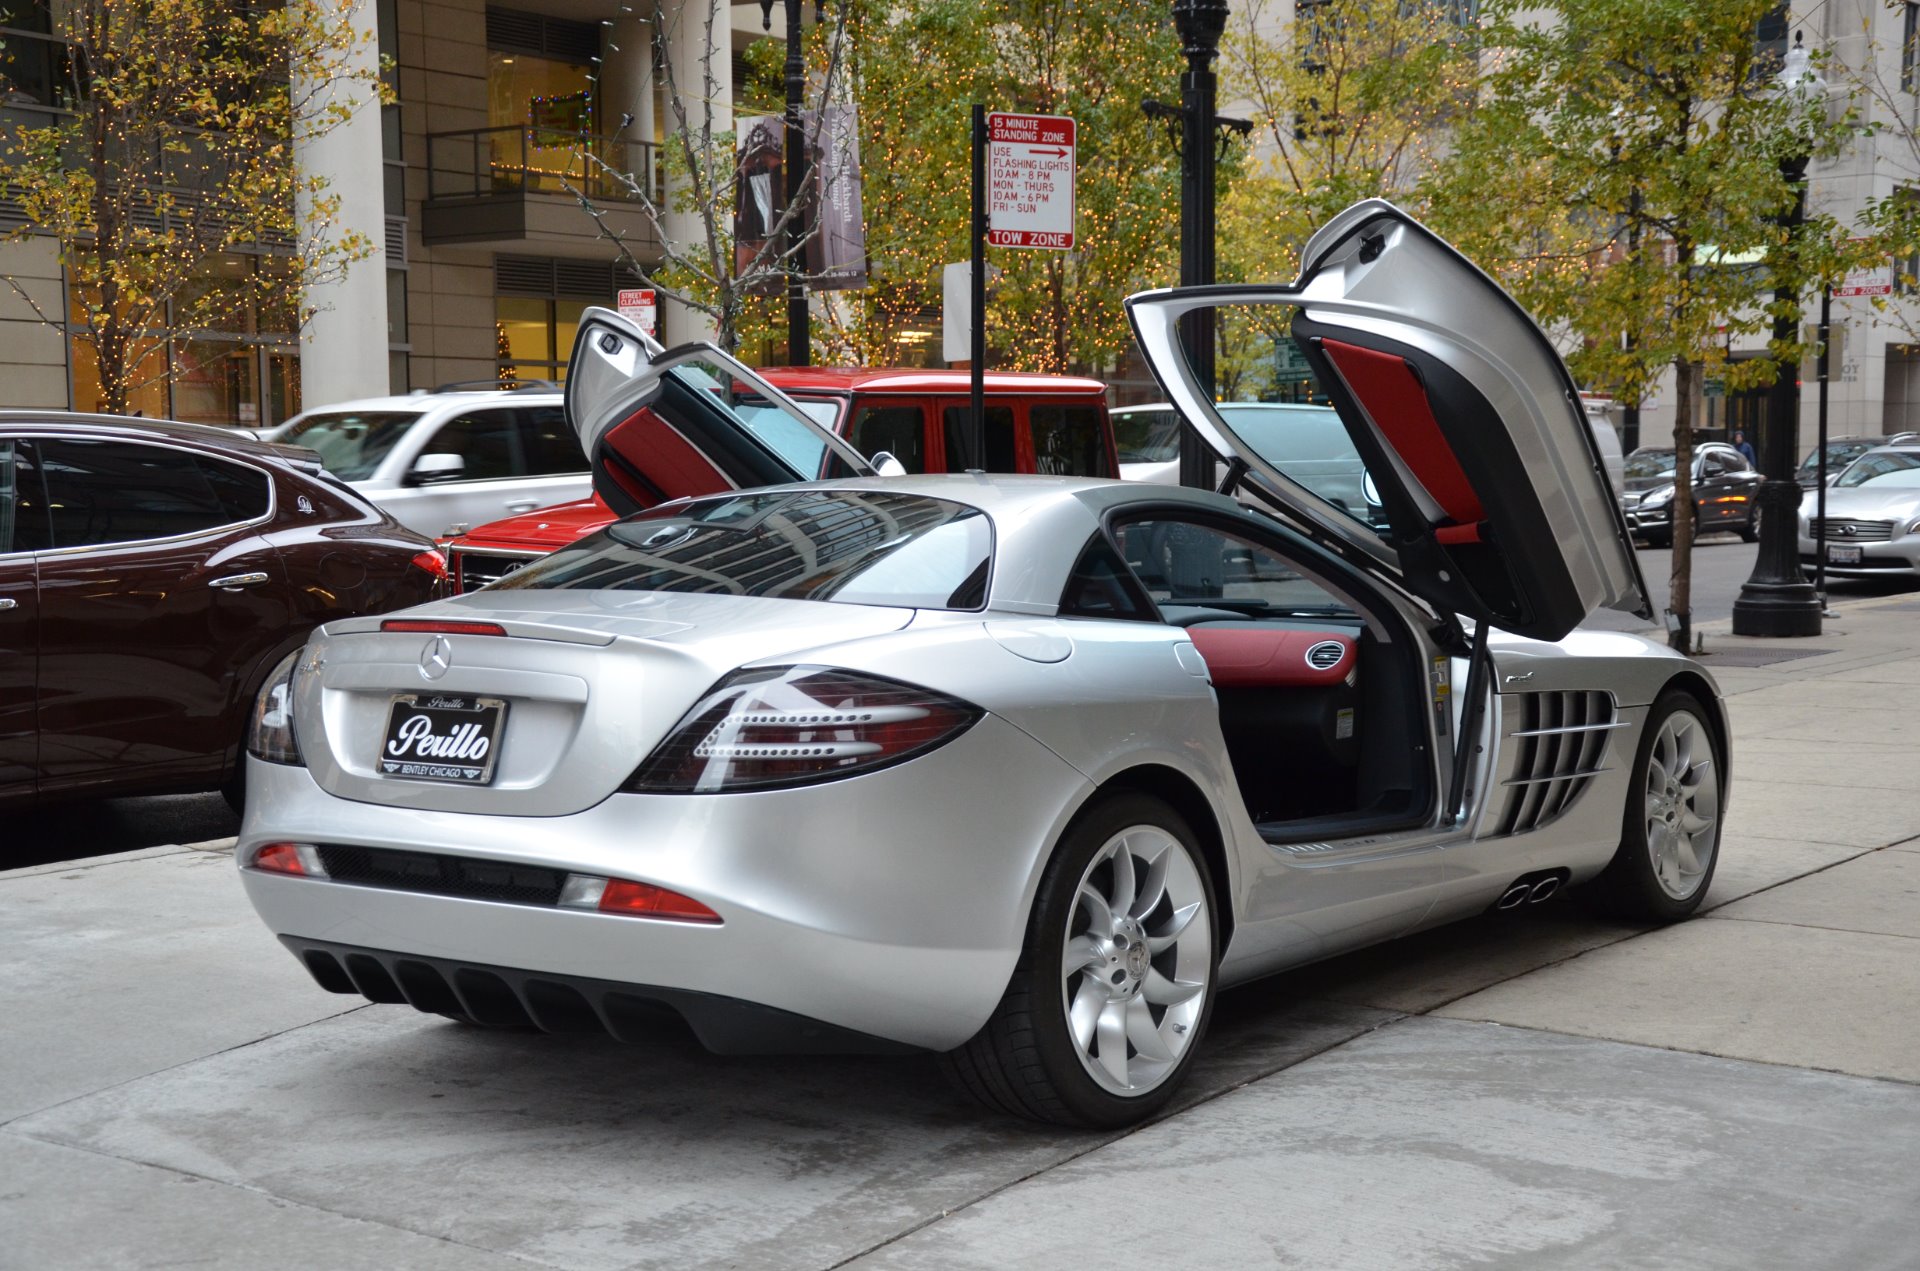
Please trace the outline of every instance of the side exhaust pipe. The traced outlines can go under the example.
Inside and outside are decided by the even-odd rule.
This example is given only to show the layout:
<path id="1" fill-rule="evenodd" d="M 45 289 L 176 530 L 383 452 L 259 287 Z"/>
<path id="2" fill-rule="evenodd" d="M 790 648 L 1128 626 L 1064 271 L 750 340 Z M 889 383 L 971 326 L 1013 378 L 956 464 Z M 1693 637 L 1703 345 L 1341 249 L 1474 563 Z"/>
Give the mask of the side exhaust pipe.
<path id="1" fill-rule="evenodd" d="M 1557 875 L 1550 875 L 1532 886 L 1527 895 L 1528 902 L 1535 904 L 1541 903 L 1556 894 L 1561 884 L 1561 878 Z"/>
<path id="2" fill-rule="evenodd" d="M 1535 888 L 1524 882 L 1517 882 L 1501 895 L 1495 906 L 1497 910 L 1505 911 L 1514 909 L 1527 902 Z"/>

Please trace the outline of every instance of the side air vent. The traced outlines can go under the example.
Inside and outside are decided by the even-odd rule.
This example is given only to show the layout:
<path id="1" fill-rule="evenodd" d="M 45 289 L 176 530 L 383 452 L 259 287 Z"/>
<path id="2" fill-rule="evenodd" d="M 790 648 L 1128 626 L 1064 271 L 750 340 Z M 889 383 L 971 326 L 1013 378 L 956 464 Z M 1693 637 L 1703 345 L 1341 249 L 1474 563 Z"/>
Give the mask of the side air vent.
<path id="1" fill-rule="evenodd" d="M 1335 641 L 1325 641 L 1311 646 L 1304 655 L 1308 665 L 1317 670 L 1328 670 L 1338 665 L 1345 656 L 1346 650 L 1344 645 Z"/>
<path id="2" fill-rule="evenodd" d="M 1595 691 L 1520 693 L 1504 697 L 1503 717 L 1514 723 L 1504 742 L 1509 758 L 1504 786 L 1509 793 L 1498 831 L 1501 835 L 1526 833 L 1552 822 L 1570 808 L 1596 774 L 1607 770 L 1604 763 L 1612 733 L 1621 727 L 1610 693 Z"/>

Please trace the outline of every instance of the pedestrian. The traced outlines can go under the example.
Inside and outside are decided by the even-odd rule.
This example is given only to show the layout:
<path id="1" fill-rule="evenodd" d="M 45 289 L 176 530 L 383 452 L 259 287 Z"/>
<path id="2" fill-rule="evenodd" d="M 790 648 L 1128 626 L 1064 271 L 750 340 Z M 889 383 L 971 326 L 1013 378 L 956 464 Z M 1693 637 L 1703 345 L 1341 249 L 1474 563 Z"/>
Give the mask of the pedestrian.
<path id="1" fill-rule="evenodd" d="M 1743 430 L 1736 430 L 1733 434 L 1733 446 L 1746 460 L 1750 466 L 1757 467 L 1757 457 L 1753 446 L 1747 441 Z"/>

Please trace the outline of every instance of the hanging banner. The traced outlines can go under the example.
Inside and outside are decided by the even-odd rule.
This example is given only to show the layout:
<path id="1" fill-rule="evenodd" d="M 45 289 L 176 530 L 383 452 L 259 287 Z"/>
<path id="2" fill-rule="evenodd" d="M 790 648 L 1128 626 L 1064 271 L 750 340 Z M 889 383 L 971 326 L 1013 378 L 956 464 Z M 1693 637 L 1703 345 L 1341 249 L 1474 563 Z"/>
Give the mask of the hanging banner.
<path id="1" fill-rule="evenodd" d="M 800 224 L 813 229 L 802 252 L 810 291 L 857 289 L 868 284 L 857 117 L 852 105 L 832 105 L 823 112 L 802 111 L 801 126 L 807 141 L 812 179 L 802 196 L 808 201 Z M 736 124 L 738 175 L 734 224 L 736 271 L 747 272 L 758 255 L 763 269 L 777 265 L 777 247 L 760 255 L 785 206 L 785 118 L 776 115 L 742 119 Z M 779 294 L 785 285 L 776 272 L 752 290 L 757 294 Z"/>

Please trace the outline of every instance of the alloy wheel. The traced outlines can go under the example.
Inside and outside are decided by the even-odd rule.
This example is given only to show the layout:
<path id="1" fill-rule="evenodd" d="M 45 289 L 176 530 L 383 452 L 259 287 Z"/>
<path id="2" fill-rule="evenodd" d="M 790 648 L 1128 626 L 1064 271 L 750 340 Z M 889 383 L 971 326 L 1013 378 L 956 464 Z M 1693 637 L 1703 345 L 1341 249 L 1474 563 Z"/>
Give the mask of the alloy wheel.
<path id="1" fill-rule="evenodd" d="M 1710 869 L 1716 848 L 1720 807 L 1719 784 L 1713 770 L 1713 748 L 1706 724 L 1690 710 L 1682 709 L 1670 713 L 1662 722 L 1648 755 L 1643 780 L 1646 843 L 1655 880 L 1669 897 L 1683 901 L 1695 895 Z"/>
<path id="2" fill-rule="evenodd" d="M 1206 888 L 1187 847 L 1157 825 L 1134 825 L 1113 835 L 1094 855 L 1078 884 L 1062 949 L 1061 990 L 1073 1049 L 1089 1075 L 1109 1093 L 1131 1096 L 1153 1090 L 1175 1072 L 1193 1042 L 1210 987 L 1212 935 Z"/>

